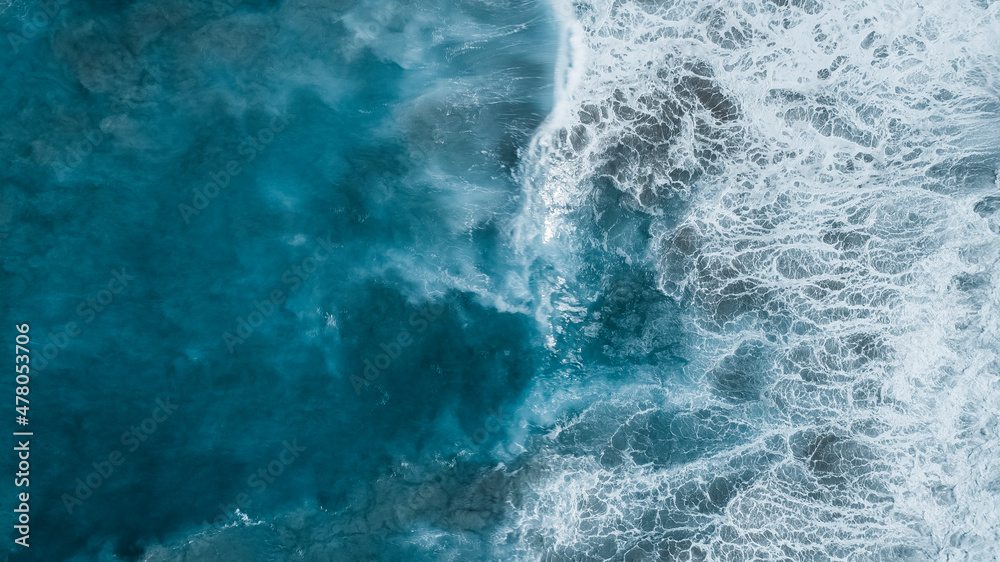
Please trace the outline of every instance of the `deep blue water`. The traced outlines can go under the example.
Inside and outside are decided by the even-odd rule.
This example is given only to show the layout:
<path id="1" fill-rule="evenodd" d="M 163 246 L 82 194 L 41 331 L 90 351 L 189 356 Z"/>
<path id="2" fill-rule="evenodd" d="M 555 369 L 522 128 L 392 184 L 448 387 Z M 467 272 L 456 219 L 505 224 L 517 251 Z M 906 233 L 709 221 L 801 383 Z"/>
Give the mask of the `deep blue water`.
<path id="1" fill-rule="evenodd" d="M 13 529 L 17 492 L 30 491 L 30 549 L 7 540 L 11 560 L 672 560 L 988 560 L 998 548 L 998 377 L 1000 97 L 1000 4 L 971 0 L 949 3 L 781 1 L 711 2 L 452 0 L 17 2 L 1 8 L 0 236 L 7 391 L 14 402 L 15 325 L 31 324 L 30 423 L 18 427 L 10 404 L 8 430 L 31 430 L 30 487 L 15 486 L 16 452 L 4 454 L 3 521 Z"/>

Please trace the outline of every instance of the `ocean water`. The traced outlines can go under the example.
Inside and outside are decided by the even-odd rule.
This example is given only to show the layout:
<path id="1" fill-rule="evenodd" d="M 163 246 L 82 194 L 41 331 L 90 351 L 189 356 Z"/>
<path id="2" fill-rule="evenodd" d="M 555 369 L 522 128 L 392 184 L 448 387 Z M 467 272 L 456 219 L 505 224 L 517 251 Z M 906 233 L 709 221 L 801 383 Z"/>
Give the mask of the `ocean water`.
<path id="1" fill-rule="evenodd" d="M 30 487 L 15 484 L 17 436 L 1 460 L 8 559 L 91 561 L 468 561 L 979 561 L 1000 559 L 1000 360 L 1000 3 L 988 1 L 722 0 L 308 0 L 18 1 L 0 7 L 1 44 L 0 309 L 10 354 L 8 388 L 13 403 L 16 325 L 30 324 L 30 422 L 19 426 L 11 409 L 7 429 L 30 432 Z M 17 544 L 18 493 L 30 491 L 30 548 Z"/>

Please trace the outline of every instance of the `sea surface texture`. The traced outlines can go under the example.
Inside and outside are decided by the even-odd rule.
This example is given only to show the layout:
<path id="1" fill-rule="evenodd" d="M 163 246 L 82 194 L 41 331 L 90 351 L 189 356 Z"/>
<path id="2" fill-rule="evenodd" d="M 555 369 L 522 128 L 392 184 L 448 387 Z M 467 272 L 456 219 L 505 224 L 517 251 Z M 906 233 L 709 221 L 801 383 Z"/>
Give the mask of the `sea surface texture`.
<path id="1" fill-rule="evenodd" d="M 16 438 L 0 442 L 1 507 L 9 560 L 134 561 L 787 561 L 990 561 L 1000 557 L 1000 3 L 992 0 L 142 0 L 15 0 L 0 4 L 0 264 L 4 429 L 32 431 L 30 488 L 14 487 Z M 31 324 L 30 424 L 15 425 L 13 341 L 19 324 Z M 30 549 L 14 543 L 17 493 L 31 496 Z"/>

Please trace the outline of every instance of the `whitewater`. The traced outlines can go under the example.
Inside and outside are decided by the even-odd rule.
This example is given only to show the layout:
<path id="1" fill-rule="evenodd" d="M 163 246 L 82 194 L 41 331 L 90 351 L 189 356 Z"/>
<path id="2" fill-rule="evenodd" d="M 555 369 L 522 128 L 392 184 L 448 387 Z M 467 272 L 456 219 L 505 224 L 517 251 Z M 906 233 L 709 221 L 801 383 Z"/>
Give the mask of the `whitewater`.
<path id="1" fill-rule="evenodd" d="M 518 232 L 523 253 L 550 266 L 538 284 L 542 303 L 537 314 L 566 370 L 536 385 L 526 408 L 553 432 L 533 442 L 524 498 L 510 516 L 520 560 L 994 560 L 1000 543 L 997 402 L 1000 209 L 998 163 L 1000 4 L 983 2 L 833 2 L 776 0 L 767 2 L 578 2 L 561 4 L 564 49 L 556 108 L 534 139 L 524 177 L 531 196 Z M 644 311 L 644 323 L 624 345 L 649 363 L 575 368 L 573 348 L 602 325 L 592 312 L 590 261 L 595 253 L 617 254 L 656 273 L 646 281 L 679 305 L 686 359 L 673 367 L 656 351 L 669 322 L 657 326 L 658 309 Z M 653 304 L 634 284 L 616 288 L 635 307 Z"/>

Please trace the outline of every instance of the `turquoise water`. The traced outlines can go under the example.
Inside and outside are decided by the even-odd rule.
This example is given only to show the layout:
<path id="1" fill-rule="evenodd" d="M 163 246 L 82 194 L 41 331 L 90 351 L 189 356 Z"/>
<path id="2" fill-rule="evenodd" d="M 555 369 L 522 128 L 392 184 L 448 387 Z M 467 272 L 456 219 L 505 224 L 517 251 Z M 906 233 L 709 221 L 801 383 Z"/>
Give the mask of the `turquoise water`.
<path id="1" fill-rule="evenodd" d="M 31 547 L 7 542 L 11 560 L 987 560 L 998 545 L 996 403 L 1000 245 L 997 206 L 1000 4 L 972 0 L 930 5 L 902 2 L 389 1 L 9 2 L 2 11 L 0 238 L 3 250 L 0 309 L 13 343 L 16 325 L 31 324 L 30 422 L 26 428 L 31 437 Z M 18 485 L 6 484 L 3 518 L 13 528 Z M 13 452 L 2 459 L 6 475 L 18 472 Z"/>

